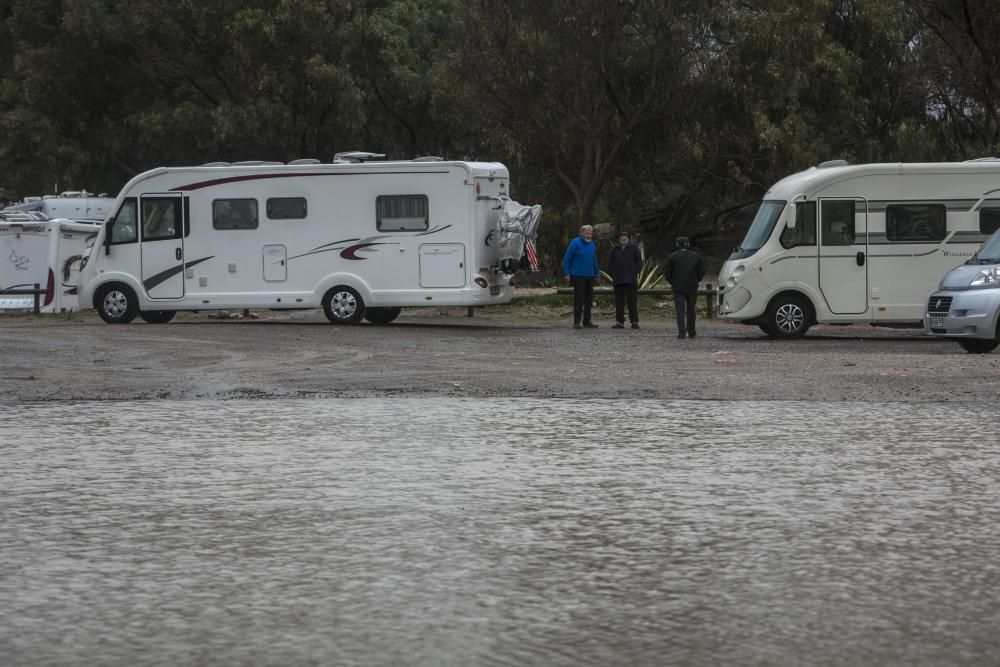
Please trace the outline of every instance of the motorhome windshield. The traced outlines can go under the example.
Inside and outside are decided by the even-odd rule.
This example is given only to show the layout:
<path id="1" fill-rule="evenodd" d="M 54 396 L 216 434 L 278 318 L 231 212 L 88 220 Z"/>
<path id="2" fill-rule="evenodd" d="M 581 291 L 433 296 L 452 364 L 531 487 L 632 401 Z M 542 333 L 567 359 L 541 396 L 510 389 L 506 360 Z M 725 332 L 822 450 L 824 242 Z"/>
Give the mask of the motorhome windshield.
<path id="1" fill-rule="evenodd" d="M 972 258 L 966 263 L 971 264 L 995 264 L 1000 263 L 1000 231 L 997 231 L 988 239 L 983 244 Z"/>
<path id="2" fill-rule="evenodd" d="M 733 253 L 730 259 L 740 259 L 751 256 L 758 251 L 771 236 L 774 226 L 785 206 L 786 202 L 778 200 L 764 200 L 759 207 L 752 223 L 741 245 Z"/>

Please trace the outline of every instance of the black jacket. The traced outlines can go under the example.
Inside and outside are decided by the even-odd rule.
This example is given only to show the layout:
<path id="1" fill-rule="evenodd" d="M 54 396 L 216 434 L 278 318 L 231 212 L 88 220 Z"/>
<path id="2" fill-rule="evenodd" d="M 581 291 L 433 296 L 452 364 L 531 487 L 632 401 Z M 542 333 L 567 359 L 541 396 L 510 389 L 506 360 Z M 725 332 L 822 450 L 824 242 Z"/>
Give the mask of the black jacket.
<path id="1" fill-rule="evenodd" d="M 693 293 L 697 291 L 698 285 L 705 275 L 702 260 L 698 253 L 688 248 L 678 248 L 669 255 L 664 266 L 663 274 L 666 280 L 670 282 L 673 289 L 678 292 Z"/>
<path id="2" fill-rule="evenodd" d="M 630 242 L 623 249 L 620 244 L 616 244 L 611 251 L 608 263 L 608 273 L 611 277 L 613 284 L 636 284 L 642 265 L 642 260 L 640 250 L 635 244 Z"/>

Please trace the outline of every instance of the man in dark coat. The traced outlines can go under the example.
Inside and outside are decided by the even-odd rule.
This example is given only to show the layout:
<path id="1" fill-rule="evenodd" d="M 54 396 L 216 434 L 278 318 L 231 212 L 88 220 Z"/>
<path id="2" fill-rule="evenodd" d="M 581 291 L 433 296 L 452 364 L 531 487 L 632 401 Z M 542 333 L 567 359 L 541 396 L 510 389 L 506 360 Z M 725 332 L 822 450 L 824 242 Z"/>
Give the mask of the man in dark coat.
<path id="1" fill-rule="evenodd" d="M 696 317 L 695 306 L 698 286 L 705 274 L 701 257 L 691 249 L 688 237 L 677 237 L 676 242 L 677 248 L 668 257 L 665 264 L 663 275 L 670 283 L 673 290 L 678 330 L 678 338 L 683 339 L 687 336 L 692 338 L 696 337 L 695 321 Z"/>
<path id="2" fill-rule="evenodd" d="M 618 243 L 611 251 L 608 266 L 608 272 L 613 282 L 616 314 L 616 322 L 612 328 L 624 329 L 624 310 L 627 302 L 630 323 L 633 329 L 639 329 L 637 309 L 637 281 L 642 265 L 641 253 L 636 245 L 630 242 L 629 232 L 621 231 L 618 237 Z"/>

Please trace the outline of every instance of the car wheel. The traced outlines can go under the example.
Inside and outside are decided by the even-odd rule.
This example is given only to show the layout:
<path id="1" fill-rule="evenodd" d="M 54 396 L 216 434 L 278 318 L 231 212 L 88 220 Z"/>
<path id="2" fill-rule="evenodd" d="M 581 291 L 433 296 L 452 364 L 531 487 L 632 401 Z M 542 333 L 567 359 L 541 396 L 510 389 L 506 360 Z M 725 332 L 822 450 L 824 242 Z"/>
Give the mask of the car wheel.
<path id="1" fill-rule="evenodd" d="M 137 298 L 134 291 L 126 285 L 118 283 L 113 283 L 100 287 L 95 295 L 94 306 L 101 318 L 109 324 L 123 324 L 131 322 L 136 316 L 138 312 Z"/>
<path id="2" fill-rule="evenodd" d="M 365 312 L 365 307 L 362 299 L 358 292 L 352 288 L 344 286 L 339 286 L 331 289 L 327 292 L 322 301 L 324 312 L 329 321 L 335 324 L 355 324 L 361 319 Z"/>
<path id="3" fill-rule="evenodd" d="M 153 311 L 139 311 L 139 317 L 147 323 L 156 324 L 161 324 L 169 322 L 174 318 L 176 311 L 168 310 L 157 310 Z"/>
<path id="4" fill-rule="evenodd" d="M 808 304 L 803 298 L 793 295 L 780 296 L 771 302 L 766 313 L 765 320 L 767 333 L 773 338 L 792 339 L 800 337 L 805 334 L 811 325 L 811 311 Z"/>
<path id="5" fill-rule="evenodd" d="M 995 339 L 962 339 L 958 340 L 959 345 L 968 353 L 977 354 L 986 354 L 991 352 L 1000 345 L 1000 340 Z"/>
<path id="6" fill-rule="evenodd" d="M 391 307 L 387 308 L 365 308 L 364 318 L 369 322 L 376 325 L 386 325 L 394 321 L 400 314 L 402 309 L 399 307 Z"/>

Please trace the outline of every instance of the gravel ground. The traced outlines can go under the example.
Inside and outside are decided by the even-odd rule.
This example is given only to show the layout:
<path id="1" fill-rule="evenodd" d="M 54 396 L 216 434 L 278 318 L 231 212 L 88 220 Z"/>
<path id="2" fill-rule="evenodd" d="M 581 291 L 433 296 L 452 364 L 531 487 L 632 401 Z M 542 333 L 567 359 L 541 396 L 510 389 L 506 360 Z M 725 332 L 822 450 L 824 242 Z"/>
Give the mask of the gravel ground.
<path id="1" fill-rule="evenodd" d="M 392 325 L 340 327 L 328 324 L 320 311 L 254 311 L 255 320 L 217 313 L 182 313 L 168 325 L 105 325 L 92 311 L 56 316 L 0 315 L 0 402 L 84 400 L 191 399 L 430 395 L 750 400 L 885 401 L 989 401 L 1000 394 L 1000 354 L 967 355 L 954 343 L 929 339 L 919 330 L 878 329 L 866 326 L 816 327 L 801 341 L 771 341 L 755 327 L 700 319 L 698 338 L 679 341 L 669 313 L 645 313 L 641 330 L 612 330 L 610 311 L 598 311 L 598 330 L 572 330 L 567 308 L 514 304 L 478 310 L 470 319 L 464 309 L 411 309 Z"/>

